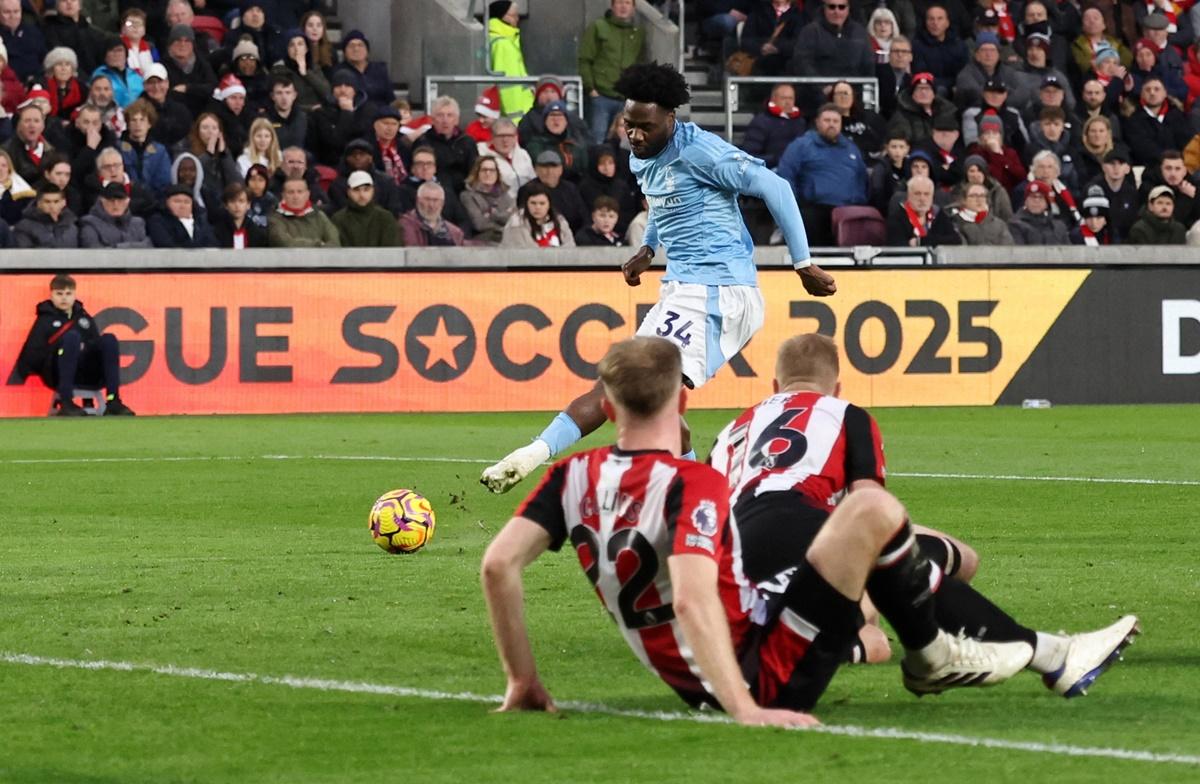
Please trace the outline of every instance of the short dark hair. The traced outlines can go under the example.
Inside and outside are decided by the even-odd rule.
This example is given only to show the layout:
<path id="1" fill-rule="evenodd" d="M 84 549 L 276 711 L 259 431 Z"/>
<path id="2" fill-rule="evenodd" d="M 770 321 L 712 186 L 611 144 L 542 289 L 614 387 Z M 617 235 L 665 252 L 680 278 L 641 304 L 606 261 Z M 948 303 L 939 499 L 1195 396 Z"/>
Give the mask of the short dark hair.
<path id="1" fill-rule="evenodd" d="M 62 289 L 71 290 L 76 290 L 76 281 L 69 275 L 65 273 L 59 273 L 54 276 L 50 282 L 49 289 L 51 291 Z"/>
<path id="2" fill-rule="evenodd" d="M 249 195 L 244 184 L 235 182 L 227 186 L 222 193 L 222 203 L 226 204 L 236 200 L 240 196 L 245 195 L 249 200 Z"/>
<path id="3" fill-rule="evenodd" d="M 614 86 L 615 91 L 629 100 L 644 103 L 653 103 L 665 110 L 672 111 L 690 102 L 691 97 L 687 82 L 673 65 L 664 63 L 653 62 L 629 66 L 621 74 Z"/>
<path id="4" fill-rule="evenodd" d="M 64 190 L 52 182 L 43 181 L 37 185 L 37 198 L 39 199 L 47 195 L 65 195 Z"/>
<path id="5" fill-rule="evenodd" d="M 1175 160 L 1177 159 L 1182 160 L 1184 157 L 1182 152 L 1176 149 L 1167 149 L 1162 152 L 1160 156 L 1160 163 L 1164 160 Z"/>
<path id="6" fill-rule="evenodd" d="M 831 102 L 822 104 L 814 116 L 814 119 L 827 112 L 831 112 L 837 114 L 840 118 L 841 114 L 841 109 Z"/>
<path id="7" fill-rule="evenodd" d="M 894 128 L 887 135 L 885 142 L 885 146 L 896 140 L 902 140 L 911 145 L 910 139 L 905 131 Z"/>
<path id="8" fill-rule="evenodd" d="M 1067 119 L 1064 111 L 1061 107 L 1051 106 L 1043 107 L 1039 115 L 1039 121 L 1056 120 L 1063 122 Z"/>
<path id="9" fill-rule="evenodd" d="M 603 210 L 608 210 L 620 214 L 620 206 L 617 200 L 610 196 L 602 195 L 596 198 L 592 205 L 592 212 Z"/>
<path id="10" fill-rule="evenodd" d="M 269 87 L 269 91 L 273 91 L 276 86 L 289 86 L 294 87 L 296 86 L 295 81 L 290 73 L 277 72 L 272 75 Z"/>
<path id="11" fill-rule="evenodd" d="M 56 150 L 47 153 L 41 160 L 40 169 L 43 175 L 51 171 L 57 165 L 64 163 L 68 165 L 72 165 L 71 159 L 63 152 Z"/>

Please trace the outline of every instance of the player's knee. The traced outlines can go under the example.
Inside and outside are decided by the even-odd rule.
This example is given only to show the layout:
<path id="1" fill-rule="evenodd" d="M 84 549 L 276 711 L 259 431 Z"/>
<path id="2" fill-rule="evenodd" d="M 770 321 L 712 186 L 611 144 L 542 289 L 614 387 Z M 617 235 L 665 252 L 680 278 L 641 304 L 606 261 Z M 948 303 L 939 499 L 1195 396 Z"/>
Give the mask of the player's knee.
<path id="1" fill-rule="evenodd" d="M 682 446 L 681 453 L 686 454 L 692 450 L 691 432 L 686 420 L 680 417 L 681 445 Z"/>
<path id="2" fill-rule="evenodd" d="M 851 492 L 838 507 L 848 506 L 847 512 L 861 525 L 868 527 L 875 536 L 885 541 L 896 533 L 896 530 L 907 520 L 907 513 L 902 503 L 889 492 L 881 488 L 868 488 Z"/>
<path id="3" fill-rule="evenodd" d="M 863 653 L 863 661 L 870 664 L 890 661 L 891 653 L 890 642 L 882 629 L 878 625 L 866 624 L 859 630 L 859 639 Z"/>

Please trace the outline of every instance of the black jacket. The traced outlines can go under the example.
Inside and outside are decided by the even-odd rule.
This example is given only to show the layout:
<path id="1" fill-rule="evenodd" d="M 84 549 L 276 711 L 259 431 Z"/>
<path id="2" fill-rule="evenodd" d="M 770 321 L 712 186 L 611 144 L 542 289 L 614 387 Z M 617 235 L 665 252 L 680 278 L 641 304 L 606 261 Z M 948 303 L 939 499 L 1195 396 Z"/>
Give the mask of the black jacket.
<path id="1" fill-rule="evenodd" d="M 934 205 L 934 217 L 925 237 L 920 239 L 919 245 L 926 247 L 945 245 L 962 245 L 962 239 L 955 227 L 949 212 Z M 889 246 L 904 247 L 909 246 L 909 240 L 916 236 L 905 210 L 902 208 L 889 214 L 887 220 L 887 238 Z"/>
<path id="2" fill-rule="evenodd" d="M 1092 186 L 1100 186 L 1110 203 L 1108 224 L 1117 241 L 1122 241 L 1127 237 L 1132 226 L 1138 220 L 1143 202 L 1134 183 L 1134 175 L 1131 173 L 1125 177 L 1121 188 L 1116 191 L 1109 188 L 1107 181 L 1102 175 L 1092 180 L 1081 190 L 1085 193 Z"/>
<path id="3" fill-rule="evenodd" d="M 438 180 L 446 187 L 452 188 L 456 194 L 461 194 L 467 177 L 478 154 L 477 144 L 473 138 L 461 132 L 449 137 L 440 135 L 431 128 L 414 143 L 413 148 L 430 147 L 436 155 Z"/>
<path id="4" fill-rule="evenodd" d="M 1149 115 L 1146 110 L 1139 106 L 1134 113 L 1123 121 L 1124 134 L 1133 159 L 1132 164 L 1154 167 L 1159 163 L 1162 151 L 1170 149 L 1181 150 L 1190 142 L 1192 135 L 1186 116 L 1172 106 L 1168 110 L 1161 122 Z"/>
<path id="5" fill-rule="evenodd" d="M 170 147 L 179 143 L 188 135 L 193 121 L 193 112 L 183 100 L 177 97 L 177 93 L 169 93 L 166 100 L 160 104 L 145 94 L 144 99 L 151 103 L 158 112 L 158 121 L 152 128 L 150 132 L 150 138 Z"/>
<path id="6" fill-rule="evenodd" d="M 307 144 L 319 163 L 330 166 L 336 166 L 341 159 L 346 146 L 353 139 L 368 136 L 371 129 L 372 119 L 376 109 L 371 103 L 360 102 L 351 110 L 341 110 L 336 104 L 326 103 L 308 115 Z M 402 149 L 407 150 L 406 145 L 398 145 Z"/>
<path id="7" fill-rule="evenodd" d="M 212 229 L 218 247 L 229 249 L 233 248 L 233 240 L 234 228 L 232 219 L 226 211 L 222 210 L 219 214 L 214 217 Z M 248 214 L 243 223 L 243 228 L 247 231 L 246 248 L 264 248 L 269 247 L 267 230 L 253 224 Z"/>
<path id="8" fill-rule="evenodd" d="M 772 114 L 769 110 L 756 114 L 747 127 L 743 138 L 742 149 L 751 154 L 762 159 L 768 168 L 775 168 L 784 151 L 791 142 L 803 134 L 807 128 L 805 119 L 801 116 L 791 119 Z"/>
<path id="9" fill-rule="evenodd" d="M 77 332 L 85 346 L 96 344 L 100 338 L 100 331 L 81 301 L 76 300 L 69 318 L 65 312 L 55 308 L 51 300 L 47 299 L 36 306 L 36 319 L 29 332 L 18 357 L 15 370 L 18 380 L 22 381 L 30 375 L 37 375 L 50 384 L 53 358 L 62 339 L 69 332 Z"/>
<path id="10" fill-rule="evenodd" d="M 591 226 L 588 226 L 575 234 L 575 239 L 576 245 L 581 247 L 590 246 L 613 247 L 622 246 L 626 244 L 620 232 L 615 232 L 615 237 L 611 239 L 600 234 Z"/>
<path id="11" fill-rule="evenodd" d="M 589 170 L 581 182 L 578 188 L 585 207 L 590 215 L 596 199 L 602 196 L 608 196 L 616 200 L 619 206 L 619 215 L 616 231 L 623 236 L 629 224 L 641 209 L 641 195 L 635 180 L 631 174 L 623 174 L 618 166 L 615 175 L 607 178 L 598 171 L 596 165 L 598 153 L 613 154 L 611 150 L 599 145 L 590 152 Z"/>
<path id="12" fill-rule="evenodd" d="M 159 212 L 148 220 L 148 232 L 155 248 L 196 248 L 217 247 L 217 241 L 212 229 L 203 215 L 195 215 L 195 220 L 193 236 L 189 236 L 182 222 L 172 214 Z"/>

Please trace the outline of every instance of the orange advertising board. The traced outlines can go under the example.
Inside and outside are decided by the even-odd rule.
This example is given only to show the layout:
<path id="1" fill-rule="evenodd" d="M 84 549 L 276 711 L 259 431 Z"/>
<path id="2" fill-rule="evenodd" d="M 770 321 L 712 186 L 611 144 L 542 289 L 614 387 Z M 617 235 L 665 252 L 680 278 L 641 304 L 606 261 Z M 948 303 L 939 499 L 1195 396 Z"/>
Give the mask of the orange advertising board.
<path id="1" fill-rule="evenodd" d="M 77 274 L 78 296 L 102 327 L 121 339 L 125 397 L 141 414 L 393 411 L 555 410 L 591 386 L 596 364 L 610 343 L 633 334 L 638 319 L 658 298 L 657 276 L 645 276 L 641 287 L 628 288 L 617 272 L 271 272 Z M 769 391 L 774 349 L 782 339 L 797 332 L 818 330 L 834 335 L 842 351 L 844 395 L 865 405 L 991 405 L 1087 276 L 1087 270 L 944 270 L 926 268 L 906 270 L 838 270 L 839 294 L 821 301 L 808 296 L 791 271 L 768 271 L 759 276 L 767 307 L 765 327 L 736 360 L 691 398 L 694 407 L 742 408 Z M 44 415 L 51 394 L 36 378 L 19 383 L 12 371 L 38 302 L 46 298 L 49 275 L 10 275 L 0 278 L 0 416 Z"/>

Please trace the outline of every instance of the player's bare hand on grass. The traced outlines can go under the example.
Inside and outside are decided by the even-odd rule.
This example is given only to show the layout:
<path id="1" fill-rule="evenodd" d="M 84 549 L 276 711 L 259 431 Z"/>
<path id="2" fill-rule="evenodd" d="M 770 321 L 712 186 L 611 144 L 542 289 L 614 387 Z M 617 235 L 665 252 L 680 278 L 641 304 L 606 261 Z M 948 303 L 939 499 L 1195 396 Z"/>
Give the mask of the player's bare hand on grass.
<path id="1" fill-rule="evenodd" d="M 504 702 L 495 712 L 530 711 L 542 711 L 556 713 L 558 710 L 550 694 L 540 682 L 535 680 L 531 683 L 511 682 L 507 686 Z"/>
<path id="2" fill-rule="evenodd" d="M 640 275 L 650 268 L 653 258 L 653 250 L 646 246 L 642 246 L 637 253 L 622 265 L 622 271 L 626 284 L 632 287 L 640 285 Z"/>
<path id="3" fill-rule="evenodd" d="M 823 270 L 814 263 L 809 266 L 802 268 L 797 271 L 807 292 L 812 295 L 821 297 L 833 295 L 837 290 L 837 286 L 833 276 Z"/>
<path id="4" fill-rule="evenodd" d="M 820 725 L 820 721 L 810 714 L 782 709 L 774 709 L 755 706 L 754 708 L 734 717 L 738 723 L 748 726 L 767 726 L 793 728 L 811 727 Z"/>

